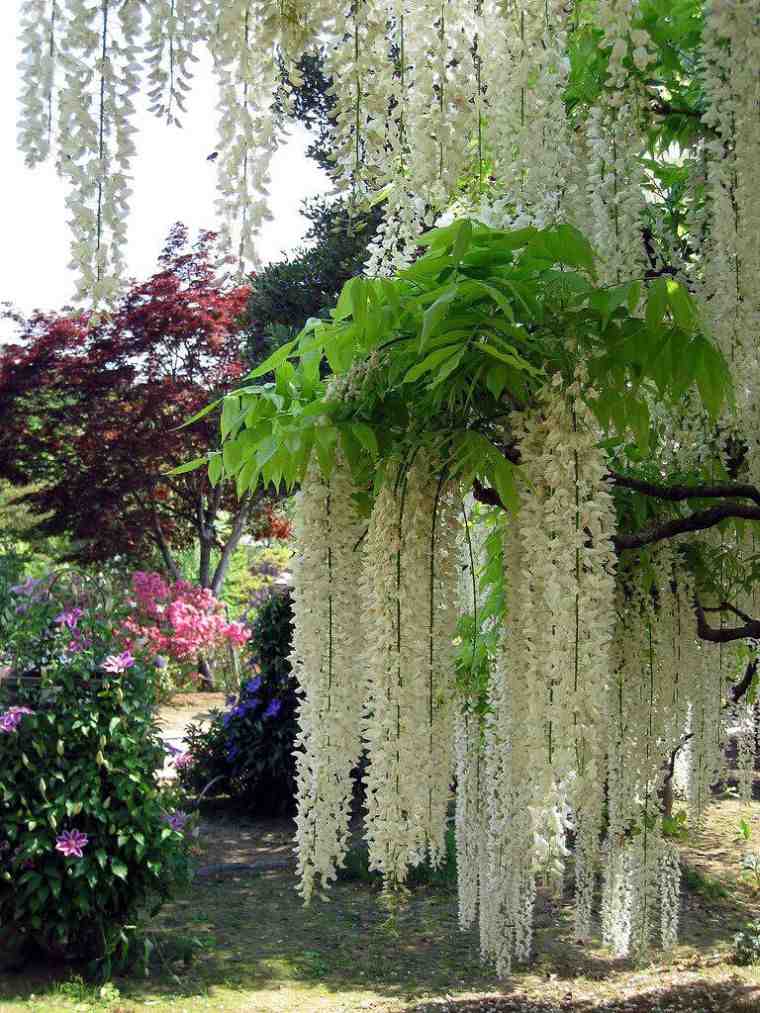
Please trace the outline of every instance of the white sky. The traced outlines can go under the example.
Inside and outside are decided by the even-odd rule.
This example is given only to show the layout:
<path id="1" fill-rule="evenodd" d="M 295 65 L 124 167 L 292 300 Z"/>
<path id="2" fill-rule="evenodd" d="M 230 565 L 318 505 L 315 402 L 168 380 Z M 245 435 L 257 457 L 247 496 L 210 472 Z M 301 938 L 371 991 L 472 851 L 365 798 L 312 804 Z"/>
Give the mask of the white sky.
<path id="1" fill-rule="evenodd" d="M 73 278 L 67 267 L 69 239 L 64 202 L 65 189 L 50 163 L 27 170 L 16 147 L 17 41 L 19 0 L 0 0 L 0 190 L 3 209 L 0 245 L 0 302 L 10 302 L 27 314 L 33 309 L 56 310 L 73 299 Z M 216 90 L 208 59 L 199 64 L 182 129 L 169 128 L 146 112 L 138 113 L 132 204 L 126 260 L 129 274 L 141 279 L 152 273 L 170 225 L 181 220 L 195 233 L 199 228 L 217 228 L 214 206 L 216 170 L 206 157 L 216 148 Z M 264 261 L 277 260 L 297 245 L 307 224 L 299 212 L 302 199 L 327 190 L 330 183 L 313 161 L 305 157 L 308 133 L 294 125 L 288 145 L 276 153 L 272 168 L 271 207 L 275 219 L 266 226 L 258 244 Z M 11 325 L 0 320 L 0 343 L 13 333 Z"/>

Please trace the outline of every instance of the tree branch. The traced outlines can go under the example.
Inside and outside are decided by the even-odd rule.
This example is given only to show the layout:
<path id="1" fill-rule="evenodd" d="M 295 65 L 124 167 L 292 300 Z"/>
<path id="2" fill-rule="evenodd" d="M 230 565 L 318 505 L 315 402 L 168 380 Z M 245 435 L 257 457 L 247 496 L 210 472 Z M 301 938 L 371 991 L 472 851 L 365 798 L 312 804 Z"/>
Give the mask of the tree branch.
<path id="1" fill-rule="evenodd" d="M 250 510 L 253 501 L 251 493 L 247 490 L 241 498 L 239 507 L 234 519 L 232 529 L 224 547 L 212 579 L 210 587 L 214 594 L 218 596 L 225 579 L 232 556 L 240 541 L 249 520 Z"/>
<path id="2" fill-rule="evenodd" d="M 617 551 L 640 548 L 687 533 L 705 530 L 714 526 L 724 519 L 737 518 L 760 521 L 760 507 L 734 502 L 729 502 L 718 506 L 695 512 L 685 517 L 676 518 L 653 525 L 638 532 L 616 535 L 613 539 Z"/>
<path id="3" fill-rule="evenodd" d="M 673 502 L 677 502 L 693 499 L 728 498 L 750 498 L 760 507 L 760 490 L 752 485 L 732 482 L 704 485 L 667 485 L 643 480 L 610 471 L 609 476 L 613 484 L 622 488 L 627 488 L 648 496 Z"/>
<path id="4" fill-rule="evenodd" d="M 705 610 L 698 598 L 695 598 L 694 606 L 697 622 L 697 632 L 701 639 L 714 643 L 728 643 L 744 639 L 755 639 L 760 640 L 760 620 L 748 619 L 742 627 L 725 627 L 717 628 L 710 626 L 705 617 Z"/>
<path id="5" fill-rule="evenodd" d="M 720 505 L 695 512 L 685 517 L 674 518 L 633 533 L 615 535 L 612 540 L 617 552 L 629 549 L 636 549 L 687 533 L 705 530 L 728 518 L 739 518 L 760 521 L 760 507 L 731 501 Z M 486 487 L 476 478 L 473 483 L 473 495 L 476 500 L 484 504 L 506 509 L 497 492 L 492 488 Z M 661 498 L 677 500 L 690 498 L 698 494 L 690 492 L 693 487 L 663 487 L 664 490 L 674 492 L 671 497 L 665 495 Z M 714 496 L 718 497 L 717 486 L 707 486 Z M 753 487 L 746 487 L 751 489 L 760 496 Z M 638 485 L 638 480 L 630 480 Z M 652 491 L 649 495 L 659 495 Z"/>
<path id="6" fill-rule="evenodd" d="M 181 574 L 177 565 L 172 555 L 161 525 L 155 506 L 152 502 L 150 508 L 153 525 L 153 537 L 160 551 L 168 572 L 174 581 L 181 580 Z"/>

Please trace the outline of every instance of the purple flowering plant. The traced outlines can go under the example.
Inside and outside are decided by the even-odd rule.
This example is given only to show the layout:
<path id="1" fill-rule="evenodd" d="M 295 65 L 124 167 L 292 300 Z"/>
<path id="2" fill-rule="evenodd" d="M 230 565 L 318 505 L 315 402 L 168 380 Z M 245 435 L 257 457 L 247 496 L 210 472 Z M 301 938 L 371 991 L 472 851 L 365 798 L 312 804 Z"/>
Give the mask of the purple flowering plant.
<path id="1" fill-rule="evenodd" d="M 9 691 L 9 685 L 0 681 L 0 925 L 13 924 L 22 937 L 59 956 L 90 959 L 102 974 L 126 960 L 139 912 L 159 907 L 189 881 L 189 841 L 165 822 L 163 815 L 187 810 L 178 792 L 168 799 L 156 784 L 156 773 L 163 765 L 165 754 L 153 717 L 155 690 L 153 669 L 136 648 L 128 652 L 112 632 L 121 612 L 89 587 L 79 588 L 61 579 L 60 583 L 20 584 L 20 595 L 30 608 L 19 620 L 28 624 L 25 633 L 15 633 L 3 646 L 14 671 L 39 677 Z M 80 634 L 82 647 L 74 654 L 65 648 Z"/>
<path id="2" fill-rule="evenodd" d="M 200 791 L 215 778 L 219 778 L 215 785 L 217 791 L 243 800 L 252 811 L 261 816 L 282 815 L 294 811 L 294 756 L 296 726 L 297 686 L 291 674 L 289 662 L 292 611 L 289 594 L 273 594 L 253 625 L 245 676 L 241 680 L 237 694 L 229 698 L 224 710 L 216 712 L 210 726 L 204 728 L 191 726 L 185 734 L 193 764 L 178 771 L 180 783 L 192 791 Z"/>

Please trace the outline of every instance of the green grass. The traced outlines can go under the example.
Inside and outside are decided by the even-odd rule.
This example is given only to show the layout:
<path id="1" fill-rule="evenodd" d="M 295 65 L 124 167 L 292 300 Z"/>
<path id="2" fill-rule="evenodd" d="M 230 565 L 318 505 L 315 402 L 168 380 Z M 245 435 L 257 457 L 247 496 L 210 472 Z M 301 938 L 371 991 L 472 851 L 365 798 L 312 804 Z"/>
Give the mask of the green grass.
<path id="1" fill-rule="evenodd" d="M 230 874 L 197 880 L 191 892 L 165 908 L 154 924 L 149 977 L 137 974 L 95 987 L 82 979 L 79 968 L 41 964 L 25 967 L 21 973 L 0 975 L 0 1013 L 58 1013 L 62 1010 L 175 1013 L 210 1010 L 219 1013 L 355 1013 L 368 1008 L 374 1013 L 468 1013 L 477 1009 L 515 1013 L 558 1013 L 569 1008 L 580 1013 L 748 1013 L 760 1010 L 760 969 L 736 967 L 731 961 L 731 945 L 737 918 L 746 921 L 746 912 L 733 909 L 736 899 L 716 890 L 712 877 L 686 869 L 684 942 L 673 955 L 654 954 L 652 966 L 636 966 L 612 959 L 597 942 L 581 946 L 574 940 L 571 903 L 542 896 L 537 905 L 536 957 L 508 983 L 498 982 L 491 967 L 480 962 L 477 933 L 459 931 L 451 859 L 439 870 L 421 869 L 403 902 L 389 906 L 366 866 L 366 853 L 359 847 L 349 857 L 348 868 L 326 897 L 317 897 L 305 908 L 295 891 L 295 878 L 290 871 Z M 232 839 L 234 829 L 224 823 L 224 837 Z M 503 995 L 496 1006 L 484 996 Z M 574 999 L 570 1008 L 564 998 L 570 991 Z"/>

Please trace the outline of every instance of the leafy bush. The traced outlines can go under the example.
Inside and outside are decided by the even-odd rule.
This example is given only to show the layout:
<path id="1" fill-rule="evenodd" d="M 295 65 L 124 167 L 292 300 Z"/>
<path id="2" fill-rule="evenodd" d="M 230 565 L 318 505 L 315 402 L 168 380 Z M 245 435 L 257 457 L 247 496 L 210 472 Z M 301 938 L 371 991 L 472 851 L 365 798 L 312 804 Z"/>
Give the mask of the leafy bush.
<path id="1" fill-rule="evenodd" d="M 18 625 L 6 646 L 13 671 L 33 671 L 35 678 L 20 679 L 0 707 L 0 946 L 37 944 L 47 952 L 66 957 L 87 958 L 105 974 L 130 956 L 130 929 L 145 909 L 154 910 L 190 877 L 185 814 L 172 812 L 154 777 L 165 756 L 152 716 L 154 697 L 152 668 L 148 659 L 124 650 L 112 631 L 118 628 L 119 612 L 95 607 L 95 596 L 79 595 L 80 605 L 72 605 L 72 585 L 50 580 L 20 584 L 16 592 L 21 608 Z"/>
<path id="2" fill-rule="evenodd" d="M 294 811 L 295 763 L 293 753 L 296 731 L 297 684 L 291 674 L 289 662 L 292 616 L 292 605 L 289 593 L 273 593 L 261 609 L 253 625 L 250 646 L 252 653 L 251 662 L 237 694 L 229 700 L 226 712 L 216 712 L 208 730 L 191 725 L 185 733 L 189 751 L 178 765 L 180 781 L 184 787 L 199 792 L 212 782 L 216 791 L 244 800 L 257 815 L 282 815 Z"/>
<path id="3" fill-rule="evenodd" d="M 760 920 L 748 924 L 734 937 L 735 955 L 735 963 L 744 966 L 760 963 Z"/>

